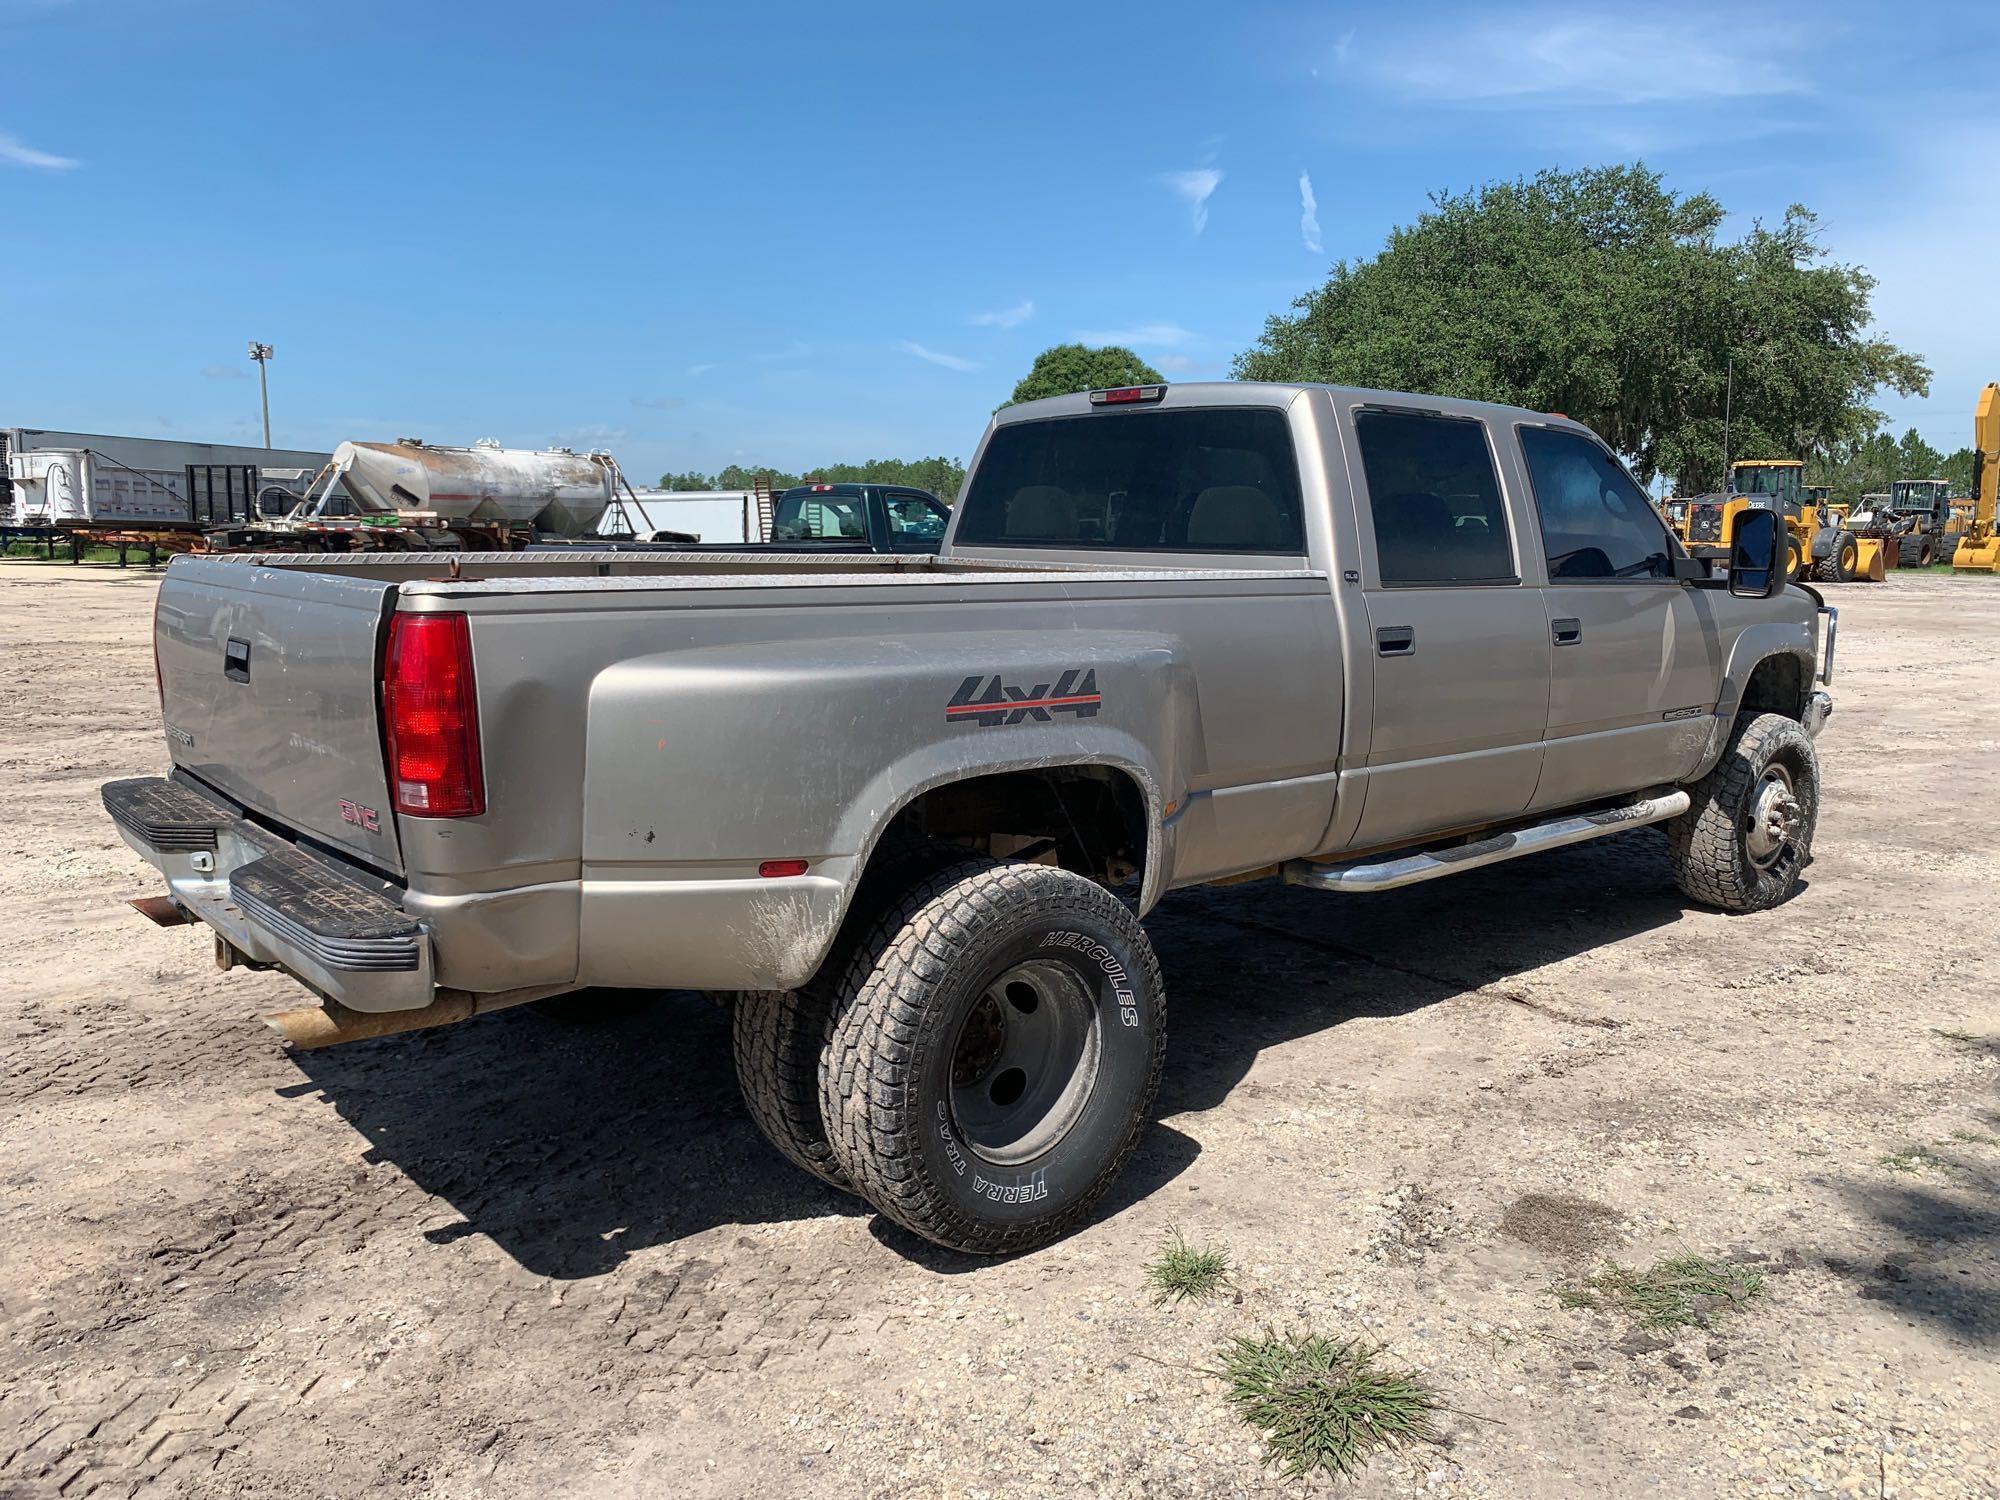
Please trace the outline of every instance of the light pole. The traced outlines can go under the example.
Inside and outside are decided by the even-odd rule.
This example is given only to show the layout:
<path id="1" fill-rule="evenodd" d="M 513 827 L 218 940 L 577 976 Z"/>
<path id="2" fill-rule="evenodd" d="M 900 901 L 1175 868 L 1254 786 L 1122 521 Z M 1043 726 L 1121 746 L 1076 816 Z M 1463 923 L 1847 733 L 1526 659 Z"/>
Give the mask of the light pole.
<path id="1" fill-rule="evenodd" d="M 262 411 L 264 446 L 267 450 L 271 447 L 271 438 L 266 367 L 274 352 L 272 345 L 251 340 L 248 345 L 249 356 L 259 365 L 260 389 Z"/>

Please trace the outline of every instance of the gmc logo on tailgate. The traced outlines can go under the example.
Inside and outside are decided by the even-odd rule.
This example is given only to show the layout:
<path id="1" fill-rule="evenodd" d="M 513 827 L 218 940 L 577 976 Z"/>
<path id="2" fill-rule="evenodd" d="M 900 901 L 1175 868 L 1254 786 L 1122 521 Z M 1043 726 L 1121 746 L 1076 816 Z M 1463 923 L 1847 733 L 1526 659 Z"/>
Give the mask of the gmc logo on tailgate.
<path id="1" fill-rule="evenodd" d="M 381 831 L 378 811 L 374 809 L 346 800 L 339 800 L 338 807 L 342 821 L 356 825 L 369 833 L 377 833 Z"/>

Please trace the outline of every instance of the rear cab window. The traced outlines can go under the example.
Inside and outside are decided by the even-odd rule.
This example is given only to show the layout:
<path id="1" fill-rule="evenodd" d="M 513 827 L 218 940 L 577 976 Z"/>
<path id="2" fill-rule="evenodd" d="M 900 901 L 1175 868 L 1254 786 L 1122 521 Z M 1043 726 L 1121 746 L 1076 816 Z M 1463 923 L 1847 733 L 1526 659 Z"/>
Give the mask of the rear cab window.
<path id="1" fill-rule="evenodd" d="M 772 539 L 783 541 L 818 540 L 867 540 L 866 497 L 860 493 L 842 493 L 809 489 L 793 489 L 785 492 L 778 500 L 773 517 Z"/>
<path id="2" fill-rule="evenodd" d="M 961 501 L 954 545 L 1146 552 L 1302 554 L 1305 544 L 1297 461 L 1285 413 L 1277 408 L 1231 407 L 1103 411 L 1004 424 L 993 430 Z"/>

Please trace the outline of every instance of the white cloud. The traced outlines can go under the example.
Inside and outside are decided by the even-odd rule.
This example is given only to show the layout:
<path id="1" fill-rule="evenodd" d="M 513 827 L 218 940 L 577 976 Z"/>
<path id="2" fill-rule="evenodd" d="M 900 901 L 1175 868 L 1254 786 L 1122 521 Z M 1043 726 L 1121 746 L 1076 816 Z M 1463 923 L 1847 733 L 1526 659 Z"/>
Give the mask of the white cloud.
<path id="1" fill-rule="evenodd" d="M 1712 14 L 1689 10 L 1666 19 L 1638 20 L 1621 10 L 1608 9 L 1597 15 L 1554 10 L 1535 20 L 1512 14 L 1467 24 L 1456 18 L 1405 33 L 1381 52 L 1374 74 L 1392 89 L 1425 101 L 1493 107 L 1613 107 L 1810 92 L 1810 70 L 1801 64 L 1808 37 L 1804 29 L 1738 18 L 1721 27 Z"/>
<path id="2" fill-rule="evenodd" d="M 1074 336 L 1080 342 L 1095 345 L 1119 345 L 1131 347 L 1174 348 L 1193 342 L 1197 336 L 1190 331 L 1173 323 L 1156 323 L 1117 329 L 1081 331 Z"/>
<path id="3" fill-rule="evenodd" d="M 1337 39 L 1334 50 L 1335 60 L 1340 66 L 1345 67 L 1350 59 L 1352 45 L 1355 35 L 1355 28 L 1350 27 Z"/>
<path id="4" fill-rule="evenodd" d="M 1171 373 L 1181 373 L 1194 369 L 1197 361 L 1186 355 L 1169 353 L 1155 356 L 1153 362 L 1161 371 Z"/>
<path id="5" fill-rule="evenodd" d="M 1164 174 L 1161 180 L 1189 206 L 1193 231 L 1197 236 L 1205 230 L 1208 220 L 1208 202 L 1223 180 L 1223 170 L 1212 167 L 1202 167 L 1195 169 Z"/>
<path id="6" fill-rule="evenodd" d="M 248 379 L 248 372 L 239 367 L 225 364 L 213 364 L 202 366 L 199 372 L 203 377 L 213 379 Z"/>
<path id="7" fill-rule="evenodd" d="M 1006 328 L 1014 327 L 1032 318 L 1036 310 L 1034 302 L 1025 299 L 1013 307 L 992 311 L 975 313 L 966 320 L 973 325 Z"/>
<path id="8" fill-rule="evenodd" d="M 673 410 L 683 408 L 686 403 L 684 398 L 676 396 L 640 397 L 636 396 L 630 399 L 635 407 L 658 410 Z"/>
<path id="9" fill-rule="evenodd" d="M 914 341 L 905 340 L 899 342 L 898 347 L 903 351 L 929 363 L 962 373 L 976 371 L 980 367 L 976 362 L 957 356 L 932 350 Z"/>
<path id="10" fill-rule="evenodd" d="M 697 377 L 715 369 L 717 365 L 713 363 L 699 363 L 689 367 L 686 373 L 690 377 Z"/>
<path id="11" fill-rule="evenodd" d="M 79 160 L 42 151 L 29 146 L 11 134 L 0 132 L 0 161 L 20 166 L 55 171 L 67 171 L 78 167 L 82 164 Z"/>
<path id="12" fill-rule="evenodd" d="M 1321 230 L 1317 215 L 1317 203 L 1309 173 L 1302 170 L 1299 179 L 1299 187 L 1301 202 L 1300 228 L 1304 247 L 1315 256 L 1323 253 Z"/>

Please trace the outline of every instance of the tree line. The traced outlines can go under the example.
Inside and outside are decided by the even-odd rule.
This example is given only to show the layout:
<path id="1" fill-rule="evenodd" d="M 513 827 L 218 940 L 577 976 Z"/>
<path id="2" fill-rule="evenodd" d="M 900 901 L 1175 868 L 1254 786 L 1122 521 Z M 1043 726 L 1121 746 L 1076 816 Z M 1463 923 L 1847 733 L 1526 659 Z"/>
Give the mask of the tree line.
<path id="1" fill-rule="evenodd" d="M 965 477 L 964 464 L 956 458 L 936 457 L 913 460 L 873 459 L 858 463 L 832 464 L 798 474 L 752 465 L 732 464 L 712 475 L 695 471 L 662 474 L 658 487 L 668 490 L 751 490 L 760 478 L 768 479 L 773 489 L 780 490 L 804 483 L 873 483 L 917 488 L 933 493 L 948 504 L 955 502 Z"/>

